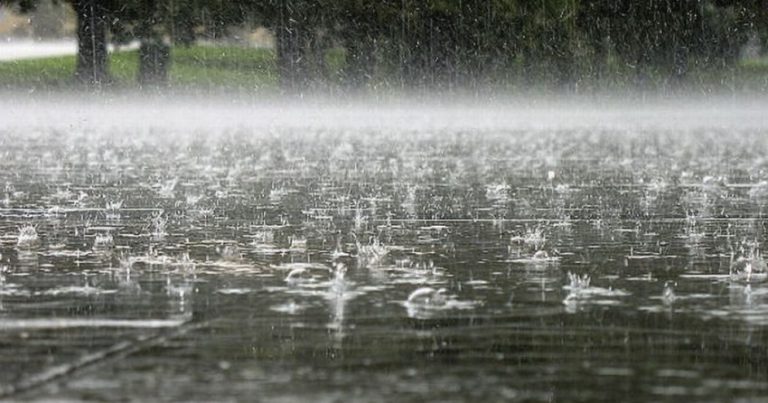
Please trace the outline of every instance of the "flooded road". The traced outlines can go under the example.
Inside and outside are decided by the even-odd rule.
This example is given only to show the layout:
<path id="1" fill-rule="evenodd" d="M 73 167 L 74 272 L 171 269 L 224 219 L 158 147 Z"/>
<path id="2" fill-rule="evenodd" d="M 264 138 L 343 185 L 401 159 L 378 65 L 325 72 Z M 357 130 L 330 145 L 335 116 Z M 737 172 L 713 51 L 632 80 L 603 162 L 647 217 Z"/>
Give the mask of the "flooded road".
<path id="1" fill-rule="evenodd" d="M 768 275 L 762 254 L 768 193 L 768 126 L 759 107 L 613 110 L 427 107 L 390 109 L 236 106 L 225 111 L 198 105 L 159 112 L 151 107 L 22 105 L 8 105 L 0 131 L 0 254 L 0 396 L 13 400 L 328 401 L 674 401 L 683 397 L 700 401 L 743 401 L 768 399 Z"/>

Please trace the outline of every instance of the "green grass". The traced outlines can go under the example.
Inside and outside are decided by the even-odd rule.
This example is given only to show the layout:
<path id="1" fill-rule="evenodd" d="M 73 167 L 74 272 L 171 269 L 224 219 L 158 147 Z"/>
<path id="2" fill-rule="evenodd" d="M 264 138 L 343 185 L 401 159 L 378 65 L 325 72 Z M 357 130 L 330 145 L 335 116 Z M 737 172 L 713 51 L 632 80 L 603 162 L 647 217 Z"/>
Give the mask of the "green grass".
<path id="1" fill-rule="evenodd" d="M 169 75 L 169 88 L 176 90 L 217 90 L 269 93 L 277 93 L 278 79 L 274 50 L 223 46 L 174 47 Z M 64 56 L 20 61 L 0 62 L 0 87 L 28 91 L 45 91 L 77 88 L 73 75 L 76 60 L 74 56 Z M 743 62 L 737 66 L 725 69 L 700 69 L 691 71 L 680 88 L 704 92 L 729 91 L 768 92 L 768 58 Z M 138 51 L 122 51 L 110 54 L 111 87 L 118 89 L 132 89 L 137 87 Z M 526 84 L 521 69 L 514 66 L 508 71 L 504 71 L 490 83 L 495 90 L 517 93 L 529 91 L 546 90 L 554 80 L 545 74 L 540 77 L 533 77 L 534 85 Z M 601 80 L 585 80 L 579 85 L 580 91 L 588 92 L 592 89 L 612 90 L 633 88 L 634 71 L 619 65 L 610 65 Z M 345 57 L 343 49 L 330 49 L 325 56 L 327 86 L 341 86 L 343 81 L 341 73 Z M 398 80 L 393 80 L 383 67 L 370 85 L 382 91 L 396 90 Z M 664 89 L 668 75 L 665 71 L 650 71 L 650 89 Z"/>
<path id="2" fill-rule="evenodd" d="M 64 57 L 55 57 L 40 59 L 4 62 L 0 62 L 0 86 L 9 87 L 27 87 L 31 89 L 42 87 L 58 88 L 64 86 L 68 86 L 72 80 L 72 76 L 75 65 L 75 56 L 66 56 Z"/>
<path id="3" fill-rule="evenodd" d="M 218 88 L 252 90 L 265 89 L 276 89 L 278 81 L 275 57 L 273 50 L 230 47 L 207 47 L 196 46 L 187 48 L 177 48 L 173 50 L 170 74 L 170 82 L 172 86 L 207 88 Z"/>
<path id="4" fill-rule="evenodd" d="M 173 49 L 171 67 L 169 73 L 169 87 L 183 89 L 209 89 L 213 88 L 247 90 L 273 90 L 277 88 L 277 75 L 273 50 L 251 48 L 193 46 L 188 48 L 180 47 Z M 64 56 L 18 61 L 0 62 L 0 87 L 27 90 L 64 89 L 77 87 L 73 77 L 76 61 L 75 56 Z M 111 86 L 117 88 L 135 88 L 138 68 L 138 51 L 122 51 L 109 54 L 109 69 L 112 80 Z"/>

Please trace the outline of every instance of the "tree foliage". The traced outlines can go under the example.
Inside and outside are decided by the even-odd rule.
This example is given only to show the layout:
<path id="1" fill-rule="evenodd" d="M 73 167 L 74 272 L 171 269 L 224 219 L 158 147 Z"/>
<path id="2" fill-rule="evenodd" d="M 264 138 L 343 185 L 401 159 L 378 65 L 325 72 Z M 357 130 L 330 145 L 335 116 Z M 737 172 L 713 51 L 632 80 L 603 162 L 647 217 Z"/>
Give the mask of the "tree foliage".
<path id="1" fill-rule="evenodd" d="M 343 49 L 344 59 L 341 78 L 350 88 L 365 87 L 375 76 L 409 87 L 469 86 L 511 79 L 526 82 L 549 81 L 568 87 L 586 78 L 599 80 L 610 70 L 632 74 L 639 84 L 650 74 L 665 74 L 672 80 L 683 78 L 690 68 L 721 68 L 733 65 L 743 45 L 752 37 L 768 42 L 768 0 L 430 0 L 249 0 L 237 1 L 215 0 L 68 0 L 77 10 L 78 4 L 97 4 L 115 42 L 139 40 L 144 44 L 186 45 L 201 37 L 212 39 L 225 37 L 232 28 L 244 25 L 269 27 L 275 35 L 278 70 L 285 89 L 301 89 L 328 77 L 327 51 L 332 48 Z M 12 4 L 24 11 L 34 8 L 37 0 L 0 0 L 0 4 Z"/>

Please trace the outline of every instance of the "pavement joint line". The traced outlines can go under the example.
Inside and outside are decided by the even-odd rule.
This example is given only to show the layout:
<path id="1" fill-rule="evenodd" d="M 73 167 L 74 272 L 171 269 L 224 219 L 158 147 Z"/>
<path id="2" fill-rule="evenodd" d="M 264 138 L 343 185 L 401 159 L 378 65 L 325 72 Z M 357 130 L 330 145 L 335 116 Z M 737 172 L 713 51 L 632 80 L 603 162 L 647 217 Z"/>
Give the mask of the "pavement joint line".
<path id="1" fill-rule="evenodd" d="M 181 325 L 173 331 L 158 334 L 142 335 L 131 341 L 121 341 L 105 349 L 92 353 L 86 354 L 73 361 L 48 368 L 41 371 L 9 386 L 0 386 L 0 401 L 4 401 L 20 394 L 73 375 L 92 367 L 123 357 L 134 354 L 144 349 L 157 345 L 193 330 L 202 328 L 208 325 L 209 321 L 195 323 L 189 322 Z"/>

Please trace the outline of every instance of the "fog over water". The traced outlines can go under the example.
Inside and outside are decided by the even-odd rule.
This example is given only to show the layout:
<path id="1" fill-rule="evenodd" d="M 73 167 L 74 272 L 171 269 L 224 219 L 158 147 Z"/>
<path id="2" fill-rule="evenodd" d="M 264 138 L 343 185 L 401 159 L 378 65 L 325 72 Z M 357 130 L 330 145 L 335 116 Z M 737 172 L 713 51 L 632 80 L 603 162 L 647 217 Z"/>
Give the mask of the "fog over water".
<path id="1" fill-rule="evenodd" d="M 157 128 L 179 133 L 191 130 L 208 131 L 212 134 L 223 130 L 295 128 L 350 130 L 359 129 L 375 130 L 392 129 L 415 131 L 426 130 L 473 130 L 496 131 L 527 129 L 593 128 L 655 128 L 666 129 L 725 128 L 761 128 L 768 125 L 768 100 L 758 96 L 669 97 L 655 96 L 644 97 L 556 96 L 506 97 L 496 100 L 477 100 L 435 96 L 414 98 L 393 96 L 379 100 L 353 98 L 346 101 L 335 98 L 311 97 L 304 99 L 277 98 L 257 99 L 237 95 L 203 94 L 196 96 L 129 95 L 114 93 L 101 97 L 84 99 L 75 95 L 29 96 L 10 95 L 0 101 L 0 115 L 5 129 L 27 128 L 54 129 L 75 128 L 87 130 Z"/>

